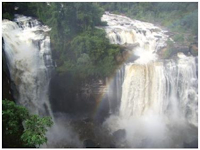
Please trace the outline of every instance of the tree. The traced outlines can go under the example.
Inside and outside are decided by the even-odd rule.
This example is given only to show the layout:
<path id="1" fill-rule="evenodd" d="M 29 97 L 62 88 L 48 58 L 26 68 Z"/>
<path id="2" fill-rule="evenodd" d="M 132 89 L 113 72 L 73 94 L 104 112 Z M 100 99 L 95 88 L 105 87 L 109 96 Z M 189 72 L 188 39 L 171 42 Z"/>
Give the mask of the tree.
<path id="1" fill-rule="evenodd" d="M 33 146 L 40 147 L 40 145 L 47 142 L 47 137 L 45 137 L 45 133 L 46 133 L 48 129 L 46 128 L 51 127 L 51 126 L 53 123 L 50 117 L 46 117 L 40 118 L 40 117 L 36 115 L 32 115 L 27 119 L 25 121 L 25 128 L 24 132 L 21 137 L 22 140 L 26 143 L 25 145 L 29 146 Z"/>
<path id="2" fill-rule="evenodd" d="M 80 79 L 80 83 L 85 80 L 90 79 L 93 77 L 105 78 L 104 77 L 112 75 L 118 65 L 118 63 L 115 58 L 118 55 L 122 52 L 122 49 L 118 46 L 109 44 L 109 39 L 105 38 L 106 34 L 104 30 L 98 29 L 91 29 L 93 30 L 88 30 L 77 36 L 70 42 L 68 50 L 67 49 L 65 53 L 63 53 L 63 57 L 59 60 L 63 63 L 56 69 L 60 73 L 68 73 L 72 74 L 72 76 Z"/>
<path id="3" fill-rule="evenodd" d="M 2 118 L 3 136 L 3 147 L 24 147 L 24 143 L 23 142 L 20 138 L 23 133 L 23 128 L 22 121 L 26 118 L 28 117 L 28 111 L 24 107 L 16 105 L 15 104 L 14 102 L 6 100 L 3 100 L 2 103 Z"/>
<path id="4" fill-rule="evenodd" d="M 52 126 L 53 122 L 52 123 L 51 117 L 44 117 L 42 118 L 36 115 L 30 115 L 28 111 L 25 107 L 17 105 L 12 101 L 6 100 L 2 100 L 2 104 L 3 108 L 2 107 L 3 136 L 3 147 L 33 147 L 37 146 L 38 147 L 42 144 L 46 142 L 47 142 L 47 138 L 45 136 L 46 131 L 47 133 L 47 128 Z"/>

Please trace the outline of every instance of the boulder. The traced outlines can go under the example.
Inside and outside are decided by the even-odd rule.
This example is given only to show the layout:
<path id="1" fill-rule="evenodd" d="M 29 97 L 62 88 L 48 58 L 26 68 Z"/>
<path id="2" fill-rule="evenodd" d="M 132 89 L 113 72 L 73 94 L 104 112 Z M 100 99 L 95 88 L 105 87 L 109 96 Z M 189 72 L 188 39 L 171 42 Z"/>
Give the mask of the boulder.
<path id="1" fill-rule="evenodd" d="M 116 131 L 113 133 L 113 135 L 115 140 L 118 141 L 123 141 L 125 139 L 126 133 L 125 129 L 120 129 Z"/>
<path id="2" fill-rule="evenodd" d="M 197 56 L 198 54 L 198 44 L 196 43 L 191 43 L 189 47 L 189 49 L 190 53 L 194 56 Z"/>
<path id="3" fill-rule="evenodd" d="M 184 142 L 184 148 L 198 148 L 198 140 L 195 140 L 189 143 Z"/>
<path id="4" fill-rule="evenodd" d="M 95 148 L 99 147 L 98 144 L 96 144 L 93 140 L 89 139 L 85 140 L 84 140 L 83 144 L 85 148 Z"/>

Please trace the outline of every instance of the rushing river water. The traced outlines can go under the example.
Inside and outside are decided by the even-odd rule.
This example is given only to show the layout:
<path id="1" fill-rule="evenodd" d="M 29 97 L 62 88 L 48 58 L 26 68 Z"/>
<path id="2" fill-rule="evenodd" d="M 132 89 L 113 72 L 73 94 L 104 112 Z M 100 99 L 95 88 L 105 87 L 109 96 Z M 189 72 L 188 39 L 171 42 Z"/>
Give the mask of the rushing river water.
<path id="1" fill-rule="evenodd" d="M 109 101 L 110 111 L 110 117 L 103 123 L 113 134 L 120 129 L 125 132 L 124 138 L 120 139 L 116 145 L 118 147 L 158 148 L 179 147 L 196 147 L 198 142 L 198 92 L 197 57 L 189 56 L 179 53 L 174 59 L 160 59 L 157 53 L 166 46 L 166 41 L 171 39 L 165 33 L 167 32 L 149 23 L 133 20 L 124 16 L 116 15 L 107 13 L 103 15 L 102 20 L 107 22 L 108 26 L 102 27 L 106 32 L 109 39 L 110 43 L 122 45 L 127 48 L 131 56 L 121 67 L 116 74 L 109 86 L 106 96 Z M 17 103 L 27 107 L 30 112 L 44 116 L 48 115 L 53 116 L 49 100 L 48 92 L 51 75 L 51 71 L 54 66 L 51 56 L 50 39 L 48 35 L 49 28 L 31 17 L 17 16 L 15 21 L 3 20 L 2 25 L 4 47 L 7 63 L 12 81 L 16 87 L 15 96 Z M 76 133 L 71 130 L 67 120 L 57 118 L 57 121 L 51 130 L 47 133 L 48 137 L 48 143 L 43 147 L 52 147 L 65 143 L 69 141 L 78 147 L 82 146 Z M 74 141 L 70 138 L 74 135 Z"/>
<path id="2" fill-rule="evenodd" d="M 12 82 L 14 83 L 16 91 L 14 91 L 14 96 L 18 104 L 25 106 L 31 114 L 37 114 L 41 116 L 51 116 L 54 122 L 53 126 L 49 129 L 46 135 L 48 139 L 47 143 L 46 143 L 40 147 L 63 147 L 67 145 L 73 147 L 81 147 L 81 143 L 77 134 L 72 130 L 68 120 L 66 121 L 62 114 L 58 117 L 54 117 L 49 100 L 49 84 L 51 77 L 52 71 L 54 67 L 52 57 L 50 43 L 50 37 L 48 33 L 51 29 L 47 26 L 43 25 L 37 20 L 33 18 L 24 16 L 16 16 L 15 21 L 3 20 L 2 24 L 3 26 L 2 28 L 4 44 L 4 50 L 6 55 L 6 59 L 10 74 Z"/>
<path id="3" fill-rule="evenodd" d="M 110 87 L 108 93 L 108 98 L 110 101 L 111 116 L 106 121 L 105 123 L 110 129 L 112 133 L 120 129 L 125 129 L 126 133 L 126 137 L 124 141 L 122 141 L 121 146 L 123 147 L 125 143 L 130 147 L 181 147 L 185 147 L 189 144 L 191 146 L 197 145 L 198 117 L 198 89 L 197 66 L 197 57 L 189 56 L 179 53 L 176 59 L 160 59 L 156 53 L 162 48 L 166 46 L 166 42 L 169 37 L 164 33 L 166 32 L 152 24 L 130 19 L 124 16 L 117 15 L 106 13 L 102 18 L 103 21 L 107 21 L 108 25 L 104 28 L 111 43 L 116 44 L 124 45 L 125 47 L 132 46 L 131 53 L 139 57 L 139 58 L 133 61 L 128 61 L 118 71 L 113 83 Z M 117 90 L 121 88 L 121 92 Z"/>
<path id="4" fill-rule="evenodd" d="M 17 91 L 14 92 L 19 94 L 18 95 L 16 98 L 18 104 L 20 104 L 28 108 L 31 113 L 42 115 L 42 116 L 47 115 L 52 115 L 50 104 L 49 105 L 48 88 L 51 74 L 51 70 L 53 66 L 52 62 L 51 53 L 50 42 L 50 38 L 47 33 L 51 29 L 46 26 L 42 25 L 37 20 L 30 17 L 20 16 L 15 17 L 15 21 L 3 20 L 2 24 L 2 28 L 4 44 L 4 48 L 11 79 L 14 83 L 16 87 Z"/>

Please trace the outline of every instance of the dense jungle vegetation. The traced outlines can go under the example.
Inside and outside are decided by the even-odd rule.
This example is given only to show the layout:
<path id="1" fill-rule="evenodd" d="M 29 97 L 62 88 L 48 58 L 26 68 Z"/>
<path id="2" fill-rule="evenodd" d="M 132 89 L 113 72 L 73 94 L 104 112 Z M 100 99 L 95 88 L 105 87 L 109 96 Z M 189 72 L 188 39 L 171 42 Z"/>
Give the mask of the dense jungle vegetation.
<path id="1" fill-rule="evenodd" d="M 106 25 L 106 23 L 101 21 L 101 17 L 104 11 L 108 11 L 119 14 L 123 14 L 134 19 L 137 19 L 154 23 L 159 24 L 168 28 L 172 31 L 177 33 L 173 38 L 176 42 L 183 43 L 188 43 L 194 42 L 193 36 L 198 35 L 198 20 L 196 19 L 198 15 L 198 3 L 152 3 L 145 3 L 147 2 L 137 3 L 126 2 L 124 3 L 118 2 L 106 3 L 108 2 L 94 3 L 23 3 L 3 3 L 3 19 L 7 18 L 12 20 L 15 14 L 24 14 L 24 15 L 37 17 L 40 21 L 49 26 L 52 30 L 50 30 L 52 50 L 54 59 L 57 64 L 57 70 L 60 75 L 67 75 L 76 79 L 73 81 L 83 81 L 89 78 L 94 77 L 100 78 L 112 75 L 117 67 L 121 62 L 116 61 L 116 56 L 122 53 L 123 49 L 118 46 L 109 44 L 109 40 L 105 38 L 106 35 L 104 31 L 94 27 L 99 26 Z"/>
<path id="2" fill-rule="evenodd" d="M 5 19 L 13 20 L 15 14 L 21 14 L 27 16 L 31 16 L 36 18 L 44 24 L 48 25 L 51 29 L 50 33 L 51 39 L 51 46 L 54 60 L 56 64 L 56 69 L 57 79 L 62 78 L 59 85 L 61 89 L 69 91 L 69 87 L 78 91 L 80 89 L 80 85 L 92 79 L 102 79 L 111 76 L 122 63 L 122 60 L 118 60 L 117 57 L 122 55 L 124 49 L 118 45 L 110 44 L 108 39 L 106 37 L 106 33 L 102 30 L 95 27 L 97 26 L 105 26 L 106 22 L 101 22 L 101 17 L 105 11 L 109 11 L 113 13 L 125 15 L 131 18 L 149 22 L 166 27 L 176 34 L 172 38 L 180 44 L 184 44 L 188 45 L 193 42 L 198 35 L 198 8 L 198 3 L 143 3 L 135 3 L 127 2 L 123 3 L 119 2 L 103 2 L 99 3 L 95 2 L 91 3 L 71 2 L 68 3 L 64 2 L 59 3 L 55 2 L 50 3 L 42 2 L 33 2 L 29 3 L 25 2 L 2 2 L 2 18 Z M 49 118 L 43 119 L 36 116 L 31 116 L 25 108 L 18 106 L 11 102 L 7 101 L 3 101 L 3 131 L 4 147 L 34 147 L 43 143 L 47 140 L 44 134 L 46 131 L 46 126 L 51 126 L 52 122 Z M 35 120 L 39 123 L 40 131 L 42 127 L 42 141 L 38 141 L 38 135 L 33 128 Z M 23 129 L 22 122 L 25 121 L 27 129 Z M 8 132 L 8 128 L 15 129 Z M 72 97 L 71 101 L 74 101 Z"/>
<path id="3" fill-rule="evenodd" d="M 122 51 L 118 46 L 109 44 L 109 40 L 105 38 L 106 33 L 102 30 L 95 28 L 95 26 L 101 26 L 107 24 L 102 22 L 101 21 L 101 17 L 104 12 L 104 10 L 94 3 L 3 3 L 3 18 L 7 18 L 12 19 L 15 13 L 23 14 L 37 17 L 41 21 L 45 24 L 52 28 L 51 33 L 50 31 L 53 56 L 58 66 L 57 71 L 62 74 L 66 74 L 71 75 L 80 81 L 92 76 L 101 77 L 110 76 L 116 68 L 118 64 L 115 59 L 116 55 Z M 18 10 L 13 10 L 18 6 Z"/>
<path id="4" fill-rule="evenodd" d="M 182 33 L 189 32 L 193 34 L 193 35 L 197 35 L 198 33 L 198 19 L 195 18 L 198 18 L 198 3 L 194 2 L 193 3 L 185 2 L 179 3 L 181 2 L 158 2 L 160 3 L 152 2 L 151 3 L 145 2 L 132 3 L 130 2 L 124 3 L 118 2 L 120 3 L 107 3 L 103 2 L 105 3 L 101 3 L 101 5 L 104 9 L 108 11 L 112 11 L 114 13 L 123 14 L 134 19 L 136 19 L 149 22 L 154 23 L 170 28 L 170 30 L 175 31 L 184 32 Z"/>
<path id="5" fill-rule="evenodd" d="M 108 3 L 104 2 L 100 4 L 102 8 L 103 8 L 107 11 L 113 12 L 113 13 L 127 16 L 133 19 L 137 19 L 143 21 L 149 22 L 159 26 L 161 26 L 168 29 L 172 34 L 172 39 L 176 42 L 175 46 L 172 41 L 168 41 L 167 51 L 165 51 L 164 56 L 166 58 L 170 57 L 170 55 L 171 55 L 178 50 L 177 47 L 180 47 L 180 49 L 183 49 L 183 47 L 191 47 L 191 43 L 197 45 L 198 45 L 198 10 L 198 3 L 194 2 L 159 2 L 150 2 L 152 3 L 144 2 L 134 2 L 136 3 L 127 2 L 121 3 L 123 2 L 114 3 L 116 2 Z M 198 54 L 198 52 L 196 51 L 192 51 L 193 56 Z"/>
<path id="6" fill-rule="evenodd" d="M 12 101 L 6 100 L 2 100 L 2 134 L 3 142 L 2 146 L 5 147 L 30 147 L 35 148 L 33 147 L 38 147 L 47 141 L 46 133 L 48 129 L 48 127 L 51 127 L 53 123 L 50 117 L 44 117 L 42 118 L 37 115 L 31 115 L 25 107 L 17 105 Z"/>

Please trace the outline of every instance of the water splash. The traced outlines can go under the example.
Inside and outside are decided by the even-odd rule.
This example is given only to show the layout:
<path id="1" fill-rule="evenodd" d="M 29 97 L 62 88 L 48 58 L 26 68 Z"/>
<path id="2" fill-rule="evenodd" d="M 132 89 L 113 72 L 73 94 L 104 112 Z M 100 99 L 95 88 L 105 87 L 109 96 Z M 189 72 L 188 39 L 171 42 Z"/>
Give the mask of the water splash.
<path id="1" fill-rule="evenodd" d="M 4 48 L 6 55 L 7 62 L 11 77 L 11 79 L 14 83 L 19 94 L 20 95 L 15 94 L 16 99 L 18 104 L 25 106 L 31 114 L 37 114 L 41 116 L 51 116 L 54 122 L 53 126 L 49 129 L 46 135 L 48 139 L 48 142 L 40 146 L 44 148 L 51 147 L 82 147 L 82 143 L 79 139 L 78 134 L 74 131 L 72 129 L 69 123 L 69 119 L 67 119 L 62 115 L 54 117 L 49 101 L 48 89 L 51 76 L 51 72 L 53 67 L 53 62 L 51 57 L 50 38 L 48 35 L 48 31 L 51 29 L 47 26 L 43 25 L 35 19 L 30 17 L 22 16 L 16 16 L 15 21 L 3 20 L 2 27 L 4 44 Z"/>
<path id="2" fill-rule="evenodd" d="M 126 62 L 123 68 L 124 72 L 123 81 L 116 89 L 120 89 L 122 86 L 121 99 L 118 107 L 118 111 L 113 112 L 111 116 L 105 121 L 104 125 L 108 127 L 112 133 L 120 129 L 126 129 L 126 144 L 122 143 L 121 147 L 135 147 L 140 148 L 148 147 L 155 148 L 184 147 L 197 145 L 198 133 L 198 105 L 197 64 L 196 60 L 197 58 L 179 53 L 176 59 L 163 60 L 158 57 L 157 52 L 162 48 L 166 46 L 166 42 L 168 38 L 164 31 L 150 23 L 141 22 L 137 20 L 132 20 L 124 16 L 109 14 L 105 14 L 102 18 L 103 21 L 107 21 L 108 26 L 104 28 L 111 43 L 127 46 L 132 44 L 139 43 L 137 46 L 133 46 L 132 50 L 134 55 L 139 56 L 139 58 L 131 62 Z M 111 87 L 108 91 L 113 94 L 113 89 Z"/>
<path id="3" fill-rule="evenodd" d="M 49 103 L 48 94 L 48 89 L 51 73 L 51 69 L 53 65 L 51 57 L 50 38 L 47 33 L 50 29 L 46 26 L 44 26 L 36 20 L 29 17 L 21 16 L 17 16 L 15 20 L 16 21 L 2 20 L 2 31 L 3 39 L 5 44 L 4 48 L 9 69 L 12 80 L 16 86 L 19 96 L 15 95 L 18 104 L 25 106 L 32 113 L 42 115 L 40 116 L 48 115 L 52 116 L 51 108 Z"/>

